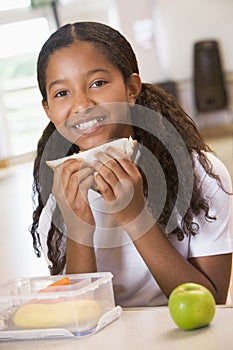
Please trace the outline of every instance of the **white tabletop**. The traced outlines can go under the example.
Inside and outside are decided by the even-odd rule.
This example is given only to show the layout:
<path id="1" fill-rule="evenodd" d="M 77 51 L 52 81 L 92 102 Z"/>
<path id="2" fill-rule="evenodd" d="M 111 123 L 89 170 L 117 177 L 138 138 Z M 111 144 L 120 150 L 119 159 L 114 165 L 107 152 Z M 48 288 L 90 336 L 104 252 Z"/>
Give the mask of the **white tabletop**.
<path id="1" fill-rule="evenodd" d="M 90 350 L 147 350 L 156 350 L 179 350 L 200 350 L 204 349 L 217 350 L 233 350 L 233 307 L 217 307 L 215 317 L 210 326 L 191 331 L 184 331 L 177 328 L 171 318 L 167 307 L 144 308 L 123 310 L 121 317 L 97 333 L 85 338 L 70 339 L 13 341 L 0 343 L 0 349 L 8 350 L 13 350 L 17 349 L 24 350 Z"/>

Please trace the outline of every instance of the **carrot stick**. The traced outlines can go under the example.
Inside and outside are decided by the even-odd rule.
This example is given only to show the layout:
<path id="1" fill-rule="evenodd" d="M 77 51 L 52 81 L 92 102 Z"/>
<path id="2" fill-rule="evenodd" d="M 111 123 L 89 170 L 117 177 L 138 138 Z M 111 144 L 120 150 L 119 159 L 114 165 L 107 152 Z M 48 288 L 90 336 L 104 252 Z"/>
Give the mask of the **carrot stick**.
<path id="1" fill-rule="evenodd" d="M 59 280 L 54 282 L 47 287 L 39 291 L 40 292 L 48 292 L 53 291 L 49 288 L 51 287 L 56 286 L 63 286 L 67 285 L 71 283 L 71 280 L 67 277 L 63 277 L 63 278 Z"/>
<path id="2" fill-rule="evenodd" d="M 71 282 L 70 278 L 66 277 L 63 277 L 63 278 L 59 280 L 54 282 L 47 287 L 56 286 L 67 285 L 71 283 Z"/>

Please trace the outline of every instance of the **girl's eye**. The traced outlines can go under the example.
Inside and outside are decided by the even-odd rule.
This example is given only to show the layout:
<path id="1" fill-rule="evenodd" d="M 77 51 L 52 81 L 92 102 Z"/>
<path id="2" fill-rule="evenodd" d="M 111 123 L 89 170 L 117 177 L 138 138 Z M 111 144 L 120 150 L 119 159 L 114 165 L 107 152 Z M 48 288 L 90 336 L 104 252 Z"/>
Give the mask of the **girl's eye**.
<path id="1" fill-rule="evenodd" d="M 99 81 L 94 81 L 96 82 L 92 83 L 91 87 L 97 88 L 95 87 L 100 87 L 106 84 L 106 81 L 101 80 L 97 80 Z"/>
<path id="2" fill-rule="evenodd" d="M 68 91 L 62 90 L 63 91 L 59 91 L 59 92 L 55 94 L 55 97 L 62 97 L 67 95 L 68 93 Z"/>

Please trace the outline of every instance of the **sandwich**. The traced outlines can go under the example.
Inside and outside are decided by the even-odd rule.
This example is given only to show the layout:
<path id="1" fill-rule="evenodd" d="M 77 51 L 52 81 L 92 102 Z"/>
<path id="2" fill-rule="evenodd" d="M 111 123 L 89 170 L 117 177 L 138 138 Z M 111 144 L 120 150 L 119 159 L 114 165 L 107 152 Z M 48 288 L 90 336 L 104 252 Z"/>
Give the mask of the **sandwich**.
<path id="1" fill-rule="evenodd" d="M 97 146 L 91 149 L 84 151 L 80 151 L 79 153 L 68 156 L 54 160 L 46 161 L 46 164 L 53 169 L 64 162 L 65 161 L 69 159 L 76 159 L 80 158 L 90 163 L 94 160 L 95 160 L 95 153 L 99 151 L 104 151 L 106 147 L 106 146 L 110 146 L 120 151 L 125 157 L 125 158 L 133 160 L 136 152 L 136 148 L 137 141 L 132 139 L 132 137 L 128 137 L 130 138 L 122 138 L 107 142 L 103 144 Z"/>

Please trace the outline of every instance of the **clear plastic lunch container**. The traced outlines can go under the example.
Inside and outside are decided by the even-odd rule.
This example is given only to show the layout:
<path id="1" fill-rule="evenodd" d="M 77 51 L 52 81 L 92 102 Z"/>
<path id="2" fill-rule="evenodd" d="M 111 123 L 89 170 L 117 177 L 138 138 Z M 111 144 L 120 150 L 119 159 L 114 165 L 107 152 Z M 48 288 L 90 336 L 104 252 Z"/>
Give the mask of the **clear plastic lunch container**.
<path id="1" fill-rule="evenodd" d="M 115 304 L 112 282 L 112 275 L 109 271 L 108 272 L 95 273 L 52 276 L 14 279 L 4 283 L 0 284 L 0 341 L 6 341 L 20 339 L 75 337 L 80 337 L 93 334 L 119 317 L 121 313 L 121 308 Z M 66 279 L 67 276 L 70 283 L 62 285 L 58 285 L 60 281 Z"/>

